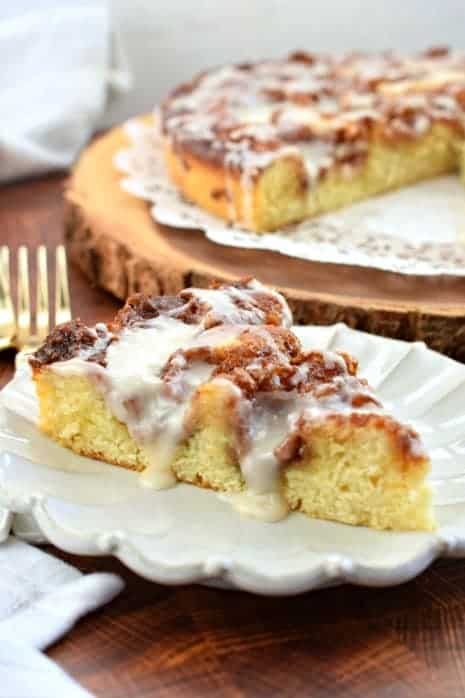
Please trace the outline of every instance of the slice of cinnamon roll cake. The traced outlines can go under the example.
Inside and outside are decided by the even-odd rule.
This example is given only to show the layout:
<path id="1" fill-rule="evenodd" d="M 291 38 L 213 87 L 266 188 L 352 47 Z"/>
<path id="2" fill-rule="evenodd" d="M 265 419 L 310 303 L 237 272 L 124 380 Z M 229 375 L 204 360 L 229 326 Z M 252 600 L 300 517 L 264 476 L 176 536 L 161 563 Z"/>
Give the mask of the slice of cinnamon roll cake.
<path id="1" fill-rule="evenodd" d="M 425 480 L 430 465 L 416 433 L 387 414 L 365 380 L 357 376 L 357 362 L 347 354 L 305 349 L 291 329 L 292 315 L 283 297 L 252 279 L 230 285 L 216 285 L 209 289 L 186 289 L 175 297 L 131 296 L 112 323 L 86 327 L 79 319 L 57 327 L 30 359 L 40 405 L 40 427 L 46 434 L 75 452 L 140 472 L 144 483 L 160 489 L 180 481 L 228 493 L 231 502 L 240 512 L 268 521 L 280 519 L 291 509 L 310 516 L 382 529 L 429 530 L 435 527 L 430 489 Z"/>

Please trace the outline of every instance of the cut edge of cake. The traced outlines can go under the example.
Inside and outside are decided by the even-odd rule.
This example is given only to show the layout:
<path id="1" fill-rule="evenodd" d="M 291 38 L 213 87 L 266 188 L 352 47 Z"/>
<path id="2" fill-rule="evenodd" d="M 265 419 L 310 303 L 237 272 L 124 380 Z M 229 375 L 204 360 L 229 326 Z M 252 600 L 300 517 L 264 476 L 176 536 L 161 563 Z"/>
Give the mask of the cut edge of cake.
<path id="1" fill-rule="evenodd" d="M 438 123 L 423 137 L 413 141 L 398 142 L 394 145 L 375 138 L 370 142 L 366 161 L 349 176 L 344 165 L 334 165 L 322 179 L 309 188 L 305 185 L 307 177 L 304 164 L 298 156 L 284 156 L 273 161 L 245 185 L 241 172 L 230 172 L 179 147 L 174 148 L 168 138 L 164 144 L 164 158 L 169 176 L 186 198 L 210 213 L 257 233 L 274 232 L 288 225 L 332 211 L 366 199 L 443 175 L 457 173 L 465 184 L 465 164 L 464 147 L 455 130 Z"/>

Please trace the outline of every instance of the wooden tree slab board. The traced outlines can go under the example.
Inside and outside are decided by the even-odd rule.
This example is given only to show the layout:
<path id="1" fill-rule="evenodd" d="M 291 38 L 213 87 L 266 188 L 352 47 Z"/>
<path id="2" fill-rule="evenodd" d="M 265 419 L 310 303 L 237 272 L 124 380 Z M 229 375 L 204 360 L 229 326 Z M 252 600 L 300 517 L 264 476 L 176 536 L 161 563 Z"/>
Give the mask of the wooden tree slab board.
<path id="1" fill-rule="evenodd" d="M 251 275 L 281 291 L 288 299 L 298 323 L 331 324 L 340 321 L 358 329 L 406 340 L 422 340 L 435 349 L 465 361 L 465 277 L 416 277 L 351 266 L 311 262 L 261 250 L 250 250 L 218 245 L 208 240 L 201 231 L 188 231 L 155 224 L 150 214 L 149 204 L 124 192 L 119 183 L 121 175 L 111 163 L 115 152 L 128 143 L 123 128 L 116 127 L 90 145 L 82 154 L 66 186 L 66 236 L 70 257 L 92 281 L 122 299 L 136 291 L 164 294 L 172 294 L 189 285 L 205 286 L 213 279 L 232 280 Z"/>

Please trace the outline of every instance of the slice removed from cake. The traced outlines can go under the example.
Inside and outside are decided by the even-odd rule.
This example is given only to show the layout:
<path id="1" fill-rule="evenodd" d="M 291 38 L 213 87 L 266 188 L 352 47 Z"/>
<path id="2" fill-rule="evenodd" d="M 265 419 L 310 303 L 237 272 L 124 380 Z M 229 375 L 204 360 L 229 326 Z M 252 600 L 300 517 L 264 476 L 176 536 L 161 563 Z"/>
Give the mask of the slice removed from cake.
<path id="1" fill-rule="evenodd" d="M 30 360 L 40 405 L 40 428 L 58 442 L 76 452 L 139 471 L 145 484 L 161 489 L 180 481 L 225 492 L 236 510 L 269 521 L 280 519 L 291 509 L 310 516 L 383 529 L 408 530 L 431 530 L 434 526 L 430 489 L 425 480 L 430 466 L 417 434 L 387 414 L 366 382 L 357 376 L 357 362 L 346 354 L 305 350 L 290 328 L 292 317 L 284 298 L 251 279 L 232 285 L 217 285 L 210 289 L 189 289 L 174 297 L 132 296 L 112 323 L 88 328 L 78 320 L 57 327 Z"/>

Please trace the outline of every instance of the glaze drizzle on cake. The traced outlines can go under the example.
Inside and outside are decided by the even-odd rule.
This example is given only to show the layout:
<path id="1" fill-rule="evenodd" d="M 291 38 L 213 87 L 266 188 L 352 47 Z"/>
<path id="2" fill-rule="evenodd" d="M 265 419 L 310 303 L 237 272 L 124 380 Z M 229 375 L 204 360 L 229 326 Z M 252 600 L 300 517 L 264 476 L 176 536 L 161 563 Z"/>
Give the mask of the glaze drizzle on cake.
<path id="1" fill-rule="evenodd" d="M 220 443 L 220 460 L 234 468 L 235 486 L 209 480 L 202 469 L 202 450 L 195 477 L 197 483 L 227 491 L 235 508 L 268 521 L 281 519 L 290 508 L 303 508 L 287 494 L 284 479 L 301 460 L 311 457 L 312 436 L 339 418 L 345 430 L 365 428 L 386 438 L 395 456 L 394 469 L 422 473 L 427 462 L 416 433 L 387 416 L 366 381 L 357 376 L 357 362 L 345 353 L 304 350 L 297 336 L 289 328 L 292 316 L 283 298 L 251 279 L 231 286 L 219 285 L 210 289 L 188 289 L 175 298 L 154 298 L 138 295 L 129 299 L 112 324 L 86 328 L 78 320 L 57 328 L 30 360 L 41 400 L 43 429 L 73 449 L 125 466 L 129 463 L 96 447 L 97 435 L 85 446 L 80 445 L 83 431 L 94 433 L 84 417 L 84 427 L 75 427 L 81 417 L 74 408 L 57 405 L 57 386 L 77 378 L 86 381 L 86 389 L 94 391 L 116 425 L 122 425 L 140 452 L 139 464 L 143 483 L 156 488 L 170 487 L 179 479 L 194 481 L 180 472 L 193 464 L 193 456 L 182 450 L 192 447 L 201 434 Z M 53 415 L 45 402 L 53 383 Z"/>

